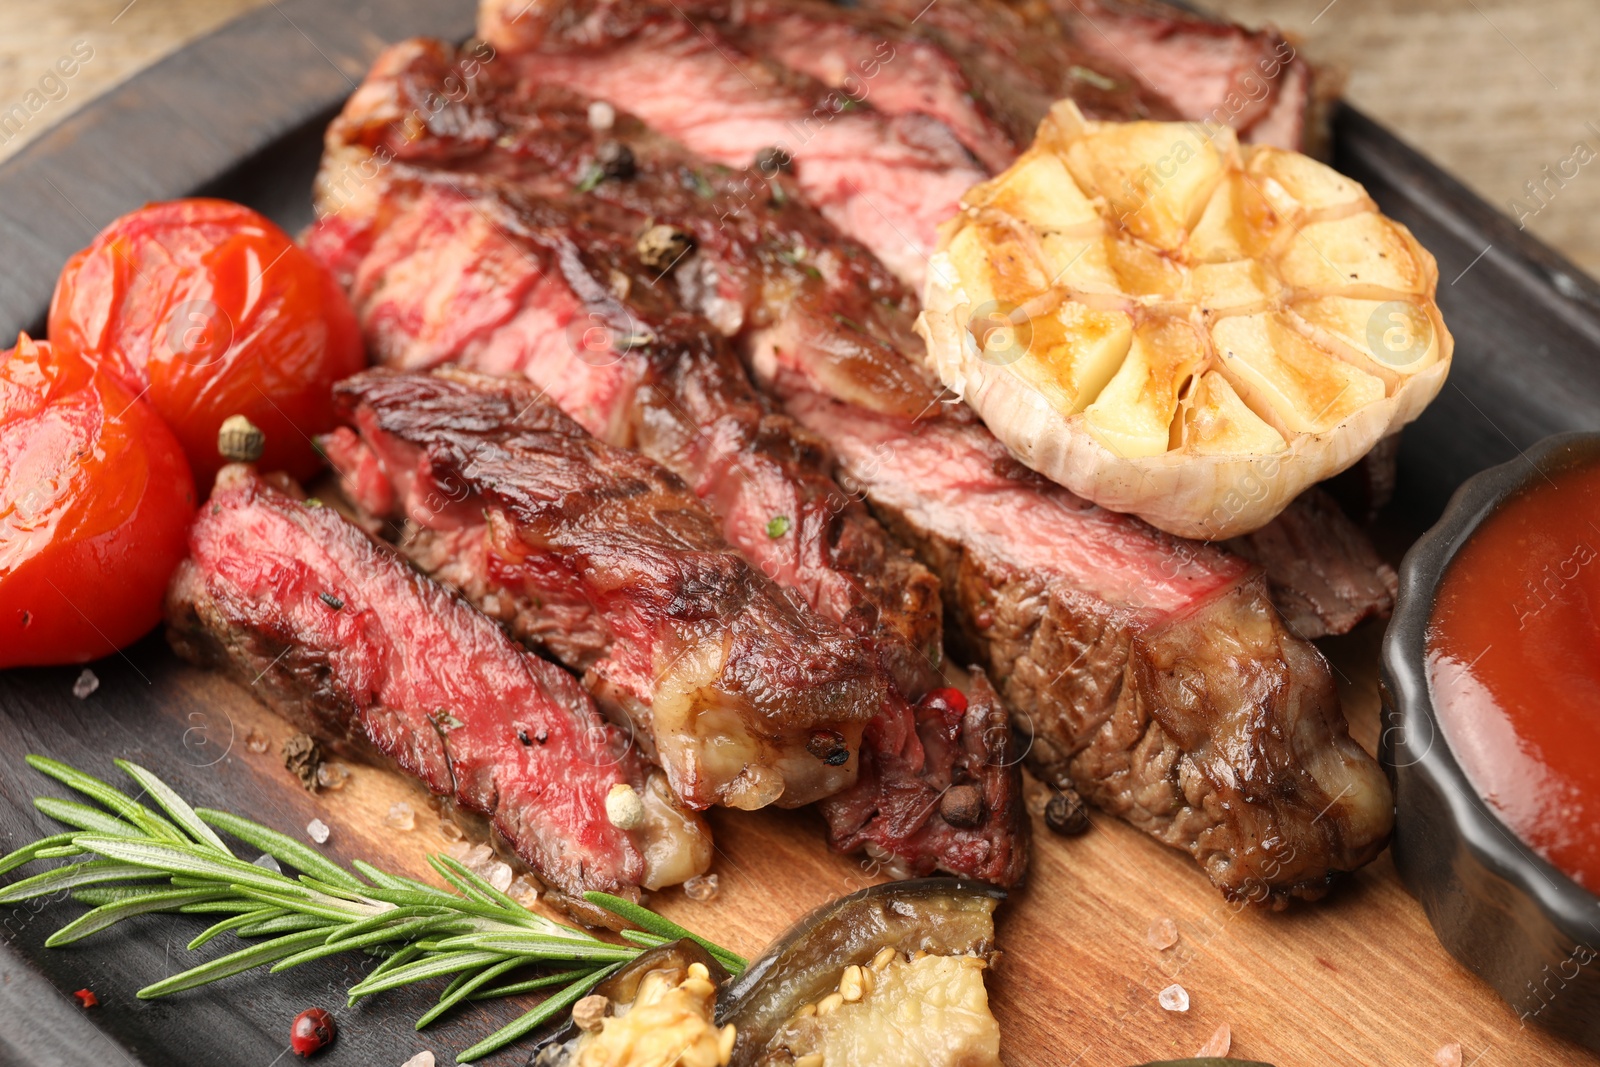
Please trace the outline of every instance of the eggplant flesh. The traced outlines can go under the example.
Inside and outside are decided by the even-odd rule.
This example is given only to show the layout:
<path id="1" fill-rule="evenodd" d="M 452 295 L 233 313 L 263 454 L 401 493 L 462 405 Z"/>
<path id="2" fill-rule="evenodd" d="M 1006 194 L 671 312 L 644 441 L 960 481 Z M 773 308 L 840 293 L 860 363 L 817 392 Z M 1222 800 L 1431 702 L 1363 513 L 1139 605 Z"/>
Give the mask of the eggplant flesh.
<path id="1" fill-rule="evenodd" d="M 994 948 L 993 912 L 1006 893 L 986 883 L 949 878 L 929 878 L 876 885 L 823 906 L 795 924 L 738 978 L 724 985 L 718 995 L 716 1025 L 735 1024 L 736 1036 L 729 1067 L 755 1067 L 775 1061 L 768 1054 L 773 1039 L 792 1020 L 836 990 L 847 967 L 867 967 L 886 949 L 892 949 L 901 961 L 922 956 L 987 958 Z"/>
<path id="2" fill-rule="evenodd" d="M 692 965 L 704 966 L 710 983 L 719 987 L 728 980 L 728 973 L 721 963 L 696 942 L 683 938 L 646 951 L 594 988 L 592 994 L 604 995 L 617 1009 L 619 1014 L 625 1014 L 638 998 L 641 984 L 651 972 L 663 972 L 677 977 L 688 974 Z M 529 1061 L 529 1067 L 571 1067 L 579 1061 L 580 1044 L 583 1034 L 569 1015 L 563 1024 L 541 1036 Z"/>

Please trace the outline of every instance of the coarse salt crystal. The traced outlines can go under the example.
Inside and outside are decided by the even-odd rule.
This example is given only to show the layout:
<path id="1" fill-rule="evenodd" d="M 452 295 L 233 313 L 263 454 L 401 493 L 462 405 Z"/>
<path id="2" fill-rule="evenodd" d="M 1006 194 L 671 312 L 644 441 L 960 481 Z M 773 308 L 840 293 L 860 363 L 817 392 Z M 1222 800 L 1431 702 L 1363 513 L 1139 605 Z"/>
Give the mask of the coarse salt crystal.
<path id="1" fill-rule="evenodd" d="M 320 845 L 327 842 L 331 832 L 329 826 L 319 819 L 315 818 L 306 826 L 307 833 L 311 840 Z"/>
<path id="2" fill-rule="evenodd" d="M 465 836 L 464 832 L 455 822 L 448 820 L 442 820 L 440 826 L 440 834 L 445 840 L 453 842 L 461 842 Z"/>
<path id="3" fill-rule="evenodd" d="M 1151 924 L 1147 931 L 1146 939 L 1148 944 L 1155 949 L 1163 951 L 1172 947 L 1178 942 L 1179 936 L 1175 923 L 1169 918 L 1162 918 Z"/>
<path id="4" fill-rule="evenodd" d="M 692 876 L 683 883 L 684 892 L 688 898 L 697 902 L 707 902 L 715 898 L 719 891 L 719 879 L 715 873 Z"/>
<path id="5" fill-rule="evenodd" d="M 1227 1056 L 1231 1046 L 1231 1029 L 1228 1023 L 1222 1023 L 1209 1039 L 1198 1051 L 1195 1056 L 1201 1058 L 1208 1057 L 1221 1058 Z"/>
<path id="6" fill-rule="evenodd" d="M 481 876 L 486 870 L 493 857 L 492 849 L 487 845 L 478 843 L 470 846 L 462 856 L 461 861 L 465 867 Z"/>
<path id="7" fill-rule="evenodd" d="M 509 889 L 513 879 L 513 873 L 511 867 L 503 861 L 497 861 L 488 865 L 487 869 L 483 876 L 492 887 L 503 893 Z"/>
<path id="8" fill-rule="evenodd" d="M 316 772 L 317 784 L 322 788 L 335 791 L 342 789 L 347 783 L 350 777 L 350 771 L 344 764 L 336 762 L 325 762 L 318 765 Z"/>
<path id="9" fill-rule="evenodd" d="M 1173 984 L 1161 990 L 1158 996 L 1158 1002 L 1162 1008 L 1169 1011 L 1182 1012 L 1189 1011 L 1190 1001 L 1188 993 L 1181 985 Z"/>
<path id="10" fill-rule="evenodd" d="M 435 1067 L 436 1061 L 434 1053 L 428 1050 L 424 1050 L 406 1061 L 401 1067 Z"/>
<path id="11" fill-rule="evenodd" d="M 1439 1048 L 1434 1055 L 1434 1061 L 1435 1067 L 1461 1067 L 1463 1060 L 1463 1053 L 1462 1046 L 1458 1043 L 1449 1043 Z"/>
<path id="12" fill-rule="evenodd" d="M 100 682 L 96 674 L 91 670 L 84 668 L 74 683 L 72 689 L 72 694 L 80 700 L 85 699 L 98 689 Z"/>
<path id="13" fill-rule="evenodd" d="M 267 752 L 270 747 L 270 739 L 252 727 L 248 732 L 245 741 L 246 747 L 251 753 L 259 754 Z"/>
<path id="14" fill-rule="evenodd" d="M 513 881 L 508 891 L 508 895 L 519 904 L 526 908 L 532 908 L 538 901 L 538 885 L 526 875 L 518 875 Z"/>
<path id="15" fill-rule="evenodd" d="M 253 865 L 278 873 L 282 873 L 281 867 L 277 860 L 270 854 L 264 853 L 253 861 Z"/>
<path id="16" fill-rule="evenodd" d="M 383 821 L 387 827 L 403 831 L 411 831 L 415 825 L 415 814 L 413 808 L 406 801 L 393 803 Z"/>
<path id="17" fill-rule="evenodd" d="M 595 130 L 608 130 L 613 127 L 616 117 L 615 109 L 608 103 L 601 101 L 592 101 L 588 107 L 588 123 Z"/>

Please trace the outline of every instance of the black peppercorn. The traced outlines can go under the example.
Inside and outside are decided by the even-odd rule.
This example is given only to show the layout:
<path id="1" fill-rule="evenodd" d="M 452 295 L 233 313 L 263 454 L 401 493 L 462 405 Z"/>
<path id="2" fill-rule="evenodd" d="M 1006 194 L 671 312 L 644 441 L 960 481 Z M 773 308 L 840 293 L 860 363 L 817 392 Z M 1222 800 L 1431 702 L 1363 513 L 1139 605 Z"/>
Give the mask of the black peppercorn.
<path id="1" fill-rule="evenodd" d="M 1065 790 L 1052 797 L 1047 804 L 1044 815 L 1047 827 L 1056 833 L 1068 836 L 1080 835 L 1088 830 L 1091 824 L 1087 809 L 1081 798 L 1075 791 Z"/>
<path id="2" fill-rule="evenodd" d="M 636 172 L 636 162 L 634 154 L 628 146 L 615 140 L 606 140 L 597 147 L 596 160 L 606 178 L 627 179 L 633 177 Z"/>

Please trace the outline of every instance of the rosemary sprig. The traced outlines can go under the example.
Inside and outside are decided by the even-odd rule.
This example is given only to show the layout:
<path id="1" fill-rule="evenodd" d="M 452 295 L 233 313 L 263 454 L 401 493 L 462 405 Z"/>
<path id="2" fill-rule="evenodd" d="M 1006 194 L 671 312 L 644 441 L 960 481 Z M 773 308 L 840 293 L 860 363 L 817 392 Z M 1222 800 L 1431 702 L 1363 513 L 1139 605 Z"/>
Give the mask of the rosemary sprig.
<path id="1" fill-rule="evenodd" d="M 39 860 L 65 859 L 73 861 L 0 887 L 0 904 L 13 904 L 66 891 L 92 909 L 58 929 L 45 943 L 51 948 L 71 944 L 134 916 L 153 913 L 213 914 L 220 917 L 190 942 L 191 951 L 223 935 L 263 939 L 146 986 L 136 994 L 144 1000 L 168 996 L 269 964 L 272 973 L 343 952 L 358 951 L 386 958 L 348 991 L 349 1001 L 429 980 L 450 978 L 437 1003 L 415 1023 L 420 1030 L 460 1003 L 548 989 L 553 993 L 521 1017 L 456 1056 L 465 1063 L 502 1048 L 553 1018 L 648 948 L 682 937 L 694 939 L 735 974 L 747 967 L 747 961 L 632 902 L 602 893 L 585 893 L 587 900 L 639 928 L 623 932 L 620 945 L 532 912 L 453 858 L 430 855 L 429 862 L 451 891 L 388 872 L 357 860 L 349 871 L 292 838 L 235 814 L 191 806 L 156 775 L 128 761 L 115 761 L 158 807 L 155 811 L 103 781 L 55 760 L 29 755 L 28 764 L 101 806 L 45 797 L 34 800 L 38 811 L 72 828 L 25 845 L 0 860 L 0 874 Z M 225 834 L 298 875 L 242 859 L 223 838 Z M 524 970 L 547 972 L 515 979 Z"/>

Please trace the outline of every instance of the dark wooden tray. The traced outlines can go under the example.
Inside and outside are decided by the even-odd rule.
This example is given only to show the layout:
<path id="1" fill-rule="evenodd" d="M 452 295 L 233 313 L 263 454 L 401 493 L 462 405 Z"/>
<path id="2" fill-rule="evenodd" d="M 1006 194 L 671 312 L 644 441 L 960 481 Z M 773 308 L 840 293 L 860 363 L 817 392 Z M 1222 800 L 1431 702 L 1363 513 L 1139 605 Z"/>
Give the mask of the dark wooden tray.
<path id="1" fill-rule="evenodd" d="M 1222 1020 L 1234 1025 L 1236 1054 L 1307 1064 L 1343 1048 L 1350 1062 L 1424 1062 L 1443 1040 L 1522 1042 L 1511 1062 L 1588 1062 L 1585 1054 L 1534 1033 L 1517 1035 L 1515 1018 L 1439 950 L 1384 858 L 1342 899 L 1284 920 L 1231 916 L 1187 865 L 1126 828 L 1107 823 L 1083 845 L 1043 841 L 1034 885 L 1006 933 L 1011 951 L 996 992 L 1012 1063 L 1117 1064 L 1192 1052 Z M 471 0 L 279 0 L 189 46 L 81 110 L 0 169 L 0 337 L 39 331 L 60 264 L 112 218 L 147 201 L 205 192 L 253 204 L 292 231 L 310 221 L 309 189 L 324 126 L 384 43 L 417 33 L 463 39 L 474 24 Z M 1461 480 L 1556 431 L 1600 427 L 1600 285 L 1527 235 L 1365 116 L 1347 107 L 1335 117 L 1335 160 L 1439 258 L 1440 304 L 1457 340 L 1456 365 L 1441 397 L 1405 435 L 1398 497 L 1382 524 L 1397 546 L 1432 521 Z M 123 755 L 151 767 L 197 802 L 241 810 L 290 832 L 333 805 L 341 813 L 329 851 L 413 869 L 430 836 L 384 835 L 374 814 L 418 791 L 391 775 L 361 771 L 359 786 L 334 802 L 297 792 L 270 755 L 247 755 L 242 738 L 274 726 L 239 687 L 179 665 L 155 636 L 94 666 L 102 688 L 86 702 L 69 695 L 76 669 L 0 672 L 0 850 L 52 829 L 29 801 L 54 790 L 21 763 L 24 753 L 41 751 L 111 777 L 111 758 Z M 339 959 L 271 979 L 249 974 L 165 1002 L 137 1003 L 131 991 L 190 962 L 183 947 L 200 926 L 190 918 L 146 917 L 61 952 L 41 943 L 72 911 L 58 904 L 0 912 L 0 1064 L 269 1064 L 287 1055 L 287 1020 L 312 1003 L 337 1008 L 361 964 Z M 718 819 L 724 883 L 739 890 L 717 913 L 750 951 L 792 916 L 864 879 L 853 862 L 830 856 L 805 816 L 772 814 L 745 821 Z M 507 1004 L 482 1006 L 416 1036 L 409 1026 L 431 997 L 415 990 L 341 1013 L 343 1037 L 324 1063 L 399 1064 L 426 1046 L 448 1057 L 518 1009 Z M 1239 951 L 1207 938 L 1208 952 L 1221 958 L 1213 991 L 1186 1018 L 1139 1015 L 1164 979 L 1140 948 L 1146 924 L 1165 913 L 1198 940 L 1219 917 Z M 1345 696 L 1363 741 L 1375 740 L 1371 675 L 1377 641 L 1371 632 L 1330 646 L 1336 662 L 1349 664 Z M 83 1013 L 67 994 L 86 984 L 100 993 L 103 1007 Z M 1360 994 L 1387 973 L 1406 988 Z"/>

